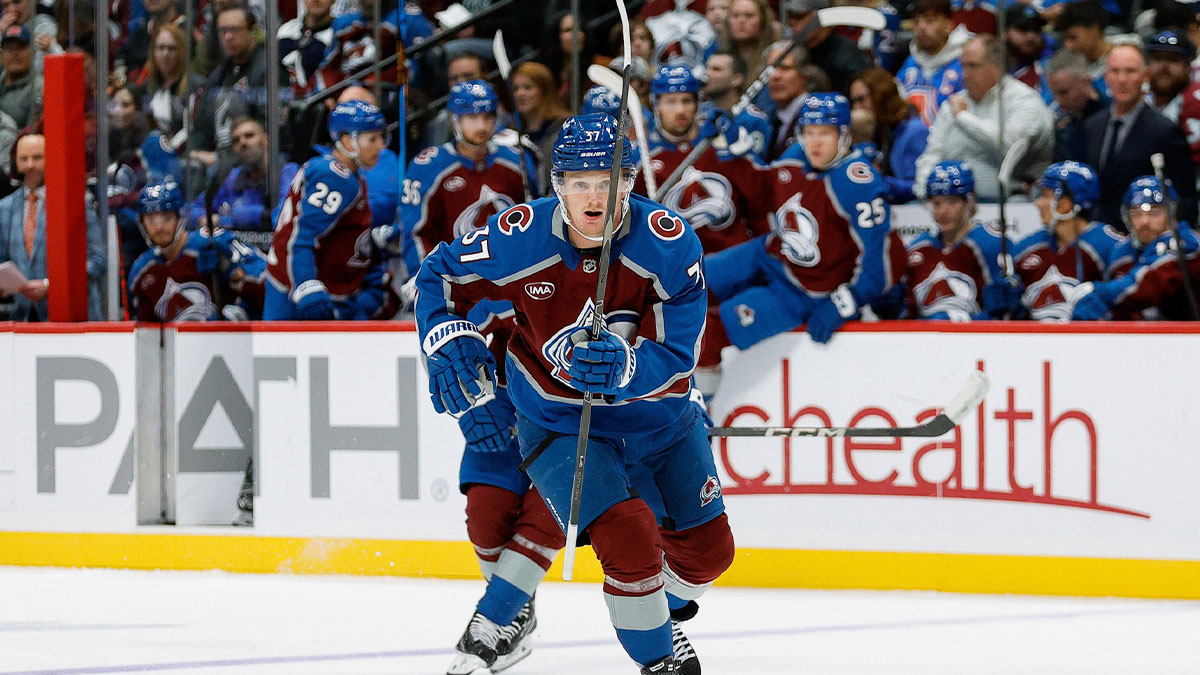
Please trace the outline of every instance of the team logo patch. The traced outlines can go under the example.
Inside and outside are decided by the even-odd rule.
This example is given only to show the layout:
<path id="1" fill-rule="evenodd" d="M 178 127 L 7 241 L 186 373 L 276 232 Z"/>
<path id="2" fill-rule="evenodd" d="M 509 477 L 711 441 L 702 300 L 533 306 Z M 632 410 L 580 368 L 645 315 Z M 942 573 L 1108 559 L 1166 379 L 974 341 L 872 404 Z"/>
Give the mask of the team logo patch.
<path id="1" fill-rule="evenodd" d="M 592 259 L 585 259 L 582 266 L 585 273 L 592 273 L 596 272 L 597 268 L 597 264 L 596 260 Z"/>
<path id="2" fill-rule="evenodd" d="M 508 235 L 515 229 L 522 232 L 528 229 L 533 219 L 533 211 L 531 207 L 525 204 L 521 204 L 509 209 L 501 214 L 498 218 L 498 223 L 499 229 L 503 234 Z"/>
<path id="3" fill-rule="evenodd" d="M 707 228 L 714 231 L 723 229 L 733 222 L 735 215 L 732 199 L 732 186 L 728 179 L 719 174 L 699 171 L 692 166 L 685 170 L 681 180 L 666 193 L 659 201 L 665 206 L 680 214 L 694 229 Z"/>
<path id="4" fill-rule="evenodd" d="M 791 180 L 791 173 L 784 169 L 779 169 L 777 172 L 777 177 L 778 181 L 782 184 L 788 184 Z"/>
<path id="5" fill-rule="evenodd" d="M 1033 269 L 1041 265 L 1042 263 L 1040 256 L 1033 254 L 1025 258 L 1021 263 L 1021 267 L 1027 269 Z"/>
<path id="6" fill-rule="evenodd" d="M 755 319 L 755 314 L 754 310 L 745 304 L 741 304 L 736 306 L 735 310 L 738 316 L 739 324 L 743 327 L 747 327 L 753 324 Z"/>
<path id="7" fill-rule="evenodd" d="M 650 164 L 653 171 L 657 173 L 663 170 L 664 166 L 663 162 L 658 159 L 653 159 Z"/>
<path id="8" fill-rule="evenodd" d="M 525 285 L 525 290 L 528 296 L 536 300 L 547 299 L 553 295 L 555 291 L 555 284 L 548 282 L 532 282 Z"/>
<path id="9" fill-rule="evenodd" d="M 871 183 L 873 176 L 870 168 L 865 162 L 852 162 L 847 169 L 847 175 L 851 181 L 861 184 Z"/>
<path id="10" fill-rule="evenodd" d="M 445 188 L 449 191 L 458 191 L 465 187 L 466 183 L 465 179 L 460 176 L 454 176 L 445 181 Z"/>
<path id="11" fill-rule="evenodd" d="M 922 253 L 918 251 L 911 251 L 908 256 L 908 260 L 909 264 L 914 266 L 919 265 L 924 262 L 924 257 Z"/>
<path id="12" fill-rule="evenodd" d="M 431 146 L 421 151 L 414 159 L 414 163 L 422 165 L 430 163 L 437 154 L 438 150 L 438 146 Z"/>
<path id="13" fill-rule="evenodd" d="M 660 209 L 650 213 L 648 217 L 649 224 L 653 233 L 660 238 L 667 241 L 672 241 L 680 238 L 684 233 L 686 229 L 685 224 L 681 218 L 672 215 L 668 212 Z"/>
<path id="14" fill-rule="evenodd" d="M 335 160 L 330 162 L 329 167 L 332 171 L 343 178 L 350 178 L 351 173 L 347 167 Z"/>
<path id="15" fill-rule="evenodd" d="M 709 475 L 705 484 L 700 491 L 700 498 L 701 508 L 706 506 L 721 496 L 721 486 L 716 476 Z"/>

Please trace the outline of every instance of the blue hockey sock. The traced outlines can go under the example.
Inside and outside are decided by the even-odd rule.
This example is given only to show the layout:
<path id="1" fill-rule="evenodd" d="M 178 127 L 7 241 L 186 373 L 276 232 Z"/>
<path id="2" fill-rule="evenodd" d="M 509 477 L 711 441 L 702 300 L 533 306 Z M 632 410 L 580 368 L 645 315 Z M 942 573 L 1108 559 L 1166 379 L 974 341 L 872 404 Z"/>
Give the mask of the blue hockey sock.
<path id="1" fill-rule="evenodd" d="M 667 594 L 668 606 L 671 611 L 678 610 L 686 606 L 689 601 L 680 598 L 668 592 Z"/>
<path id="2" fill-rule="evenodd" d="M 671 624 L 669 620 L 659 627 L 649 630 L 639 630 L 616 628 L 616 633 L 619 641 L 631 658 L 639 664 L 644 666 L 655 662 L 673 653 Z"/>
<path id="3" fill-rule="evenodd" d="M 529 601 L 531 596 L 499 576 L 493 575 L 492 579 L 477 606 L 477 610 L 484 616 L 498 625 L 503 626 L 512 622 L 525 604 Z M 668 643 L 670 637 L 668 628 Z"/>

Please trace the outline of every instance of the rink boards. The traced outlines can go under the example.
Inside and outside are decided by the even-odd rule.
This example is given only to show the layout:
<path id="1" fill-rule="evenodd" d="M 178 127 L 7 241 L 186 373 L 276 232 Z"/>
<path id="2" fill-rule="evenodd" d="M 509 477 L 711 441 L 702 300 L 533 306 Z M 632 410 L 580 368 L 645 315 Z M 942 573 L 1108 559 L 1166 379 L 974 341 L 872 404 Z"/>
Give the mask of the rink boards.
<path id="1" fill-rule="evenodd" d="M 727 352 L 725 377 L 711 412 L 720 425 L 906 425 L 924 420 L 953 395 L 970 370 L 983 369 L 993 380 L 988 398 L 945 439 L 736 439 L 714 444 L 714 454 L 740 556 L 720 583 L 743 586 L 890 589 L 1200 598 L 1200 460 L 1189 414 L 1200 396 L 1200 329 L 1175 324 L 1035 325 L 1022 324 L 928 325 L 900 322 L 852 327 L 827 346 L 812 345 L 803 333 L 785 334 L 743 353 Z M 479 574 L 465 531 L 456 475 L 463 442 L 452 419 L 432 412 L 411 326 L 373 322 L 340 332 L 316 324 L 198 325 L 164 329 L 123 325 L 0 327 L 0 564 L 473 577 Z M 231 528 L 244 468 L 253 455 L 259 480 L 253 528 Z M 576 577 L 599 581 L 600 571 L 588 549 Z"/>

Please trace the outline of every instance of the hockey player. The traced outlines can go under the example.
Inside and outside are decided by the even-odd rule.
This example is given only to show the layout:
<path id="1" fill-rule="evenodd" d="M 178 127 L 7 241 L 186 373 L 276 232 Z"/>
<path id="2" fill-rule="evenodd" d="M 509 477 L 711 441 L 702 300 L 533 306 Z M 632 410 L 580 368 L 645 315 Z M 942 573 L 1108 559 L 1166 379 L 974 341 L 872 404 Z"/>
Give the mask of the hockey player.
<path id="1" fill-rule="evenodd" d="M 660 203 L 683 217 L 695 229 L 705 253 L 715 253 L 765 233 L 766 213 L 754 203 L 762 177 L 754 160 L 750 158 L 751 143 L 744 141 L 731 145 L 711 121 L 707 122 L 698 114 L 702 84 L 686 65 L 660 67 L 651 83 L 651 97 L 655 127 L 648 139 L 652 166 L 660 185 L 671 175 L 699 141 L 706 137 L 714 137 L 714 142 L 667 192 L 658 199 Z M 714 304 L 708 311 L 708 324 L 696 371 L 697 386 L 706 397 L 713 394 L 719 381 L 721 349 L 728 344 L 723 331 L 713 327 L 720 322 L 719 308 Z M 644 183 L 639 182 L 639 191 L 644 192 Z"/>
<path id="2" fill-rule="evenodd" d="M 732 344 L 743 350 L 764 339 L 804 324 L 813 341 L 824 343 L 863 306 L 875 300 L 890 283 L 888 248 L 890 221 L 887 186 L 872 165 L 859 152 L 850 152 L 850 107 L 846 97 L 835 93 L 817 93 L 806 96 L 797 119 L 811 171 L 797 161 L 782 160 L 762 171 L 764 192 L 758 199 L 770 208 L 771 233 L 710 256 L 706 262 L 710 292 L 719 301 L 722 323 Z"/>
<path id="3" fill-rule="evenodd" d="M 1005 282 L 1000 264 L 1002 248 L 1000 234 L 981 223 L 974 223 L 976 208 L 973 171 L 962 161 L 946 161 L 936 165 L 931 172 L 926 187 L 927 201 L 939 231 L 918 236 L 908 247 L 906 279 L 909 316 L 913 318 L 965 321 L 1000 317 L 1015 308 L 1020 296 L 1019 287 Z"/>
<path id="4" fill-rule="evenodd" d="M 210 235 L 204 231 L 185 232 L 181 212 L 186 205 L 182 190 L 172 177 L 144 186 L 139 197 L 139 224 L 150 248 L 139 256 L 132 266 L 128 286 L 133 318 L 139 321 L 169 321 L 246 320 L 259 318 L 262 312 L 266 262 L 254 248 L 244 244 L 227 231 L 217 228 Z M 214 297 L 219 294 L 237 301 L 219 308 Z M 214 274 L 223 288 L 213 289 Z"/>
<path id="5" fill-rule="evenodd" d="M 1115 248 L 1107 281 L 1085 282 L 1075 289 L 1072 320 L 1098 320 L 1106 317 L 1135 284 L 1141 269 L 1160 263 L 1177 265 L 1178 246 L 1171 223 L 1177 198 L 1172 187 L 1162 185 L 1156 177 L 1148 175 L 1139 177 L 1130 185 L 1123 199 L 1122 216 L 1131 234 Z M 1179 232 L 1185 253 L 1190 257 L 1199 247 L 1196 235 L 1188 223 L 1180 223 Z M 1133 314 L 1116 312 L 1113 318 L 1159 319 L 1157 312 Z"/>
<path id="6" fill-rule="evenodd" d="M 1036 197 L 1035 202 L 1046 229 L 1028 235 L 1017 244 L 1014 259 L 1015 269 L 1024 287 L 1021 299 L 1022 308 L 1035 320 L 1063 322 L 1070 320 L 1075 287 L 1084 282 L 1105 281 L 1115 250 L 1124 238 L 1109 225 L 1089 220 L 1089 214 L 1100 198 L 1100 183 L 1095 171 L 1088 165 L 1071 161 L 1050 164 L 1035 186 Z"/>
<path id="7" fill-rule="evenodd" d="M 335 146 L 329 153 L 308 161 L 297 175 L 278 211 L 273 243 L 268 258 L 268 283 L 264 313 L 265 320 L 292 320 L 369 319 L 378 311 L 384 301 L 383 264 L 370 236 L 371 218 L 364 181 L 358 169 L 373 167 L 386 142 L 384 135 L 386 124 L 379 108 L 362 100 L 339 103 L 330 114 L 328 125 Z"/>
<path id="8" fill-rule="evenodd" d="M 481 79 L 454 84 L 449 94 L 447 107 L 451 115 L 455 141 L 424 149 L 411 162 L 405 175 L 400 211 L 400 228 L 386 227 L 375 231 L 376 240 L 394 250 L 401 240 L 405 263 L 410 273 L 415 273 L 424 258 L 440 243 L 447 242 L 484 226 L 490 217 L 522 201 L 524 197 L 519 155 L 513 148 L 497 145 L 492 139 L 497 130 L 498 99 L 491 86 Z"/>
<path id="9" fill-rule="evenodd" d="M 599 114 L 568 118 L 554 146 L 552 182 L 557 196 L 516 206 L 427 257 L 417 277 L 417 324 L 426 356 L 434 409 L 455 413 L 467 410 L 490 382 L 495 364 L 476 325 L 464 318 L 465 310 L 485 298 L 511 301 L 519 318 L 509 345 L 506 366 L 508 392 L 517 411 L 517 432 L 525 470 L 565 531 L 570 504 L 583 389 L 594 395 L 579 524 L 597 553 L 606 576 L 604 594 L 619 641 L 644 673 L 699 673 L 699 663 L 672 617 L 682 619 L 694 612 L 694 601 L 732 561 L 733 545 L 702 414 L 689 400 L 690 378 L 704 323 L 706 302 L 702 252 L 697 236 L 681 217 L 631 192 L 635 173 L 631 156 L 623 152 L 603 330 L 591 341 L 585 337 L 591 321 L 617 131 L 613 118 Z M 484 639 L 514 619 L 529 597 L 515 588 L 502 608 L 473 622 L 468 631 Z M 676 649 L 687 650 L 683 671 L 676 662 Z M 657 495 L 645 502 L 634 494 Z"/>

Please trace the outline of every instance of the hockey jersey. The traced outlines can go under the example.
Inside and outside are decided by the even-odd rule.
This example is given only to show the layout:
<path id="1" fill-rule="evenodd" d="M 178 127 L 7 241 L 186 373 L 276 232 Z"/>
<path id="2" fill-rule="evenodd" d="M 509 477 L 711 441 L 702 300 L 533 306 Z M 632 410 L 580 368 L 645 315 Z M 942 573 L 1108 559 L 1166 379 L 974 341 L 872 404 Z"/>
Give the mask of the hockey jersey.
<path id="1" fill-rule="evenodd" d="M 1190 304 L 1186 287 L 1189 281 L 1195 294 L 1195 285 L 1200 278 L 1200 256 L 1193 253 L 1187 257 L 1188 275 L 1186 281 L 1177 257 L 1170 255 L 1159 256 L 1153 263 L 1138 268 L 1129 275 L 1130 283 L 1118 296 L 1112 308 L 1114 316 L 1150 316 L 1166 320 L 1193 320 L 1200 308 Z"/>
<path id="2" fill-rule="evenodd" d="M 1024 287 L 1021 303 L 1034 320 L 1065 322 L 1071 318 L 1073 289 L 1081 283 L 1106 280 L 1116 249 L 1124 237 L 1110 226 L 1094 221 L 1086 227 L 1076 240 L 1061 247 L 1054 233 L 1048 229 L 1032 233 L 1017 243 L 1014 259 L 1015 269 Z"/>
<path id="3" fill-rule="evenodd" d="M 364 286 L 366 278 L 382 278 L 382 261 L 370 235 L 372 221 L 365 183 L 359 172 L 350 170 L 331 154 L 309 160 L 296 176 L 278 210 L 274 237 L 268 257 L 268 279 L 277 290 L 286 293 L 305 281 L 317 279 L 323 283 L 334 300 L 344 300 Z"/>
<path id="4" fill-rule="evenodd" d="M 925 54 L 914 44 L 912 53 L 905 61 L 897 75 L 903 87 L 906 97 L 919 113 L 927 126 L 932 126 L 941 105 L 950 97 L 962 89 L 962 68 L 960 58 L 963 46 L 972 35 L 960 25 L 951 33 L 947 42 L 941 51 L 934 55 Z"/>
<path id="5" fill-rule="evenodd" d="M 129 277 L 128 288 L 133 320 L 158 322 L 177 321 L 204 321 L 220 319 L 219 308 L 214 299 L 213 274 L 201 274 L 198 270 L 198 248 L 207 244 L 208 236 L 197 230 L 187 234 L 185 243 L 179 255 L 170 260 L 154 249 L 147 250 L 134 261 Z M 253 247 L 245 245 L 228 232 L 218 228 L 213 231 L 213 239 L 222 259 L 217 276 L 226 297 L 237 299 L 252 320 L 262 315 L 266 262 Z M 241 270 L 242 275 L 234 275 L 235 270 Z"/>
<path id="6" fill-rule="evenodd" d="M 524 190 L 520 168 L 520 158 L 515 150 L 489 142 L 487 155 L 484 160 L 477 162 L 459 153 L 452 142 L 424 149 L 411 162 L 406 173 L 400 207 L 404 258 L 410 272 L 417 270 L 423 260 L 438 244 L 451 241 L 485 225 L 489 218 L 524 200 Z"/>
<path id="7" fill-rule="evenodd" d="M 971 227 L 963 238 L 948 247 L 940 234 L 925 233 L 917 237 L 908 247 L 907 270 L 907 286 L 909 317 L 925 319 L 945 319 L 959 321 L 990 318 L 982 299 L 982 289 L 1004 275 L 999 265 L 1002 247 L 1000 234 L 982 223 Z"/>
<path id="8" fill-rule="evenodd" d="M 1128 293 L 1130 288 L 1135 285 L 1138 272 L 1143 268 L 1155 264 L 1164 257 L 1175 259 L 1178 248 L 1173 231 L 1168 230 L 1143 247 L 1134 236 L 1128 236 L 1115 248 L 1108 272 L 1109 280 L 1097 285 L 1097 289 L 1108 304 L 1119 303 L 1121 298 Z M 1181 223 L 1180 234 L 1186 254 L 1190 256 L 1200 249 L 1200 243 L 1194 231 L 1187 223 Z M 1114 312 L 1113 318 L 1124 319 L 1155 319 L 1159 317 L 1153 313 L 1146 314 Z"/>
<path id="9" fill-rule="evenodd" d="M 439 247 L 427 257 L 417 277 L 416 315 L 418 330 L 426 349 L 439 338 L 438 326 L 462 318 L 482 299 L 511 301 L 517 318 L 506 360 L 508 392 L 518 411 L 539 426 L 562 433 L 577 433 L 582 393 L 569 385 L 568 369 L 573 333 L 591 326 L 599 250 L 578 250 L 570 243 L 557 198 L 545 198 L 514 207 L 490 219 L 488 227 L 467 233 L 450 244 Z M 678 215 L 636 194 L 630 197 L 628 213 L 613 240 L 604 310 L 607 329 L 627 337 L 637 363 L 633 377 L 620 400 L 594 399 L 591 430 L 599 436 L 622 437 L 652 433 L 681 418 L 689 402 L 690 380 L 703 331 L 707 301 L 700 242 L 691 227 Z"/>

